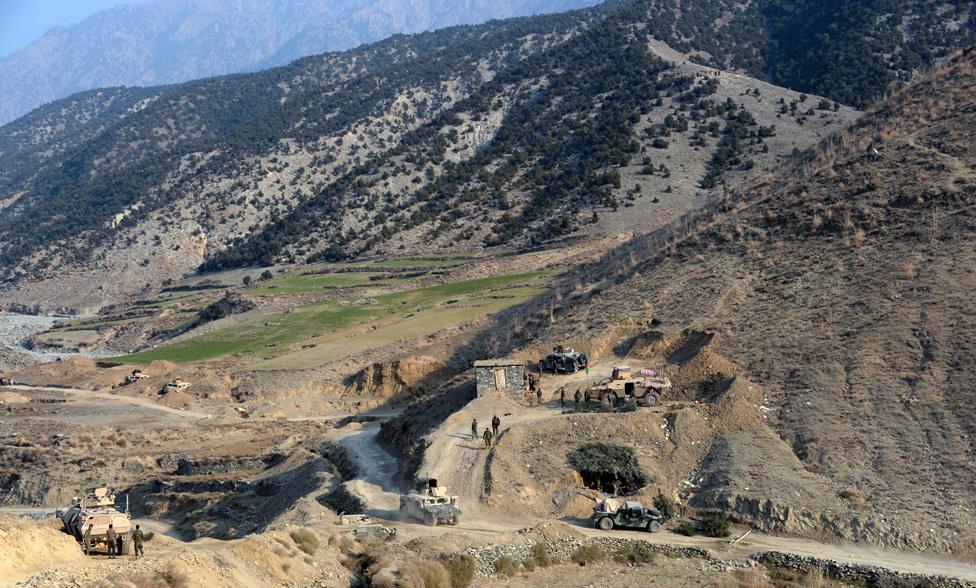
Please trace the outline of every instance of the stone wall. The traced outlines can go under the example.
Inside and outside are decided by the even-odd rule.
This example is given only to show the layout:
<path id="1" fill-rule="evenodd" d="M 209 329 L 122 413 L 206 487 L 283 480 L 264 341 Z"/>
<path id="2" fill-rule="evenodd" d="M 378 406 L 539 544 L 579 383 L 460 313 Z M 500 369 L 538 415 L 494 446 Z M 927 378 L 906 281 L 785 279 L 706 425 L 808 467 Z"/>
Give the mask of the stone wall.
<path id="1" fill-rule="evenodd" d="M 517 401 L 523 401 L 525 397 L 525 365 L 513 365 L 511 366 L 500 366 L 496 368 L 488 367 L 479 367 L 475 369 L 476 375 L 477 393 L 478 397 L 501 393 L 507 394 Z M 504 369 L 506 384 L 504 390 L 498 390 L 496 386 L 495 369 Z"/>

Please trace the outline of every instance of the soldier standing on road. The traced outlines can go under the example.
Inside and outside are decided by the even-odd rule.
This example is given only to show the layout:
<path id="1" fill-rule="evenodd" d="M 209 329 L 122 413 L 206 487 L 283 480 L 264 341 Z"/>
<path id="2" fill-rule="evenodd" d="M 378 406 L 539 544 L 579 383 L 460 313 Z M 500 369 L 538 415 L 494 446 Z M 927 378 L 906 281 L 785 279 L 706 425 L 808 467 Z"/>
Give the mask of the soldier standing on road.
<path id="1" fill-rule="evenodd" d="M 483 434 L 483 439 L 486 447 L 490 447 L 491 445 L 491 441 L 492 437 L 490 429 L 486 427 Z"/>
<path id="2" fill-rule="evenodd" d="M 472 439 L 477 438 L 478 434 L 478 425 L 477 420 L 475 417 L 472 421 L 471 427 L 472 435 Z"/>
<path id="3" fill-rule="evenodd" d="M 497 438 L 499 434 L 499 430 L 501 422 L 497 415 L 494 415 L 491 422 L 492 427 L 493 431 L 493 436 Z"/>
<path id="4" fill-rule="evenodd" d="M 589 389 L 586 389 L 584 393 L 584 400 L 587 404 L 590 403 L 592 398 L 591 393 Z"/>
<path id="5" fill-rule="evenodd" d="M 582 396 L 581 392 L 579 388 L 578 387 L 574 395 L 574 409 L 578 409 L 581 402 Z"/>
<path id="6" fill-rule="evenodd" d="M 542 392 L 541 387 L 537 388 L 536 395 L 537 400 L 537 404 L 538 406 L 542 406 Z"/>
<path id="7" fill-rule="evenodd" d="M 108 524 L 108 529 L 106 533 L 106 540 L 107 538 L 109 557 L 112 559 L 116 558 L 117 544 L 118 535 L 112 524 Z"/>
<path id="8" fill-rule="evenodd" d="M 564 388 L 560 388 L 560 404 L 561 408 L 565 408 L 565 390 Z"/>
<path id="9" fill-rule="evenodd" d="M 140 529 L 140 525 L 137 524 L 135 529 L 132 534 L 132 539 L 135 556 L 138 557 L 144 555 L 144 550 L 143 545 L 145 538 L 145 533 Z"/>
<path id="10" fill-rule="evenodd" d="M 85 554 L 86 556 L 90 555 L 91 545 L 91 536 L 93 528 L 93 524 L 89 524 L 83 535 L 83 542 Z"/>

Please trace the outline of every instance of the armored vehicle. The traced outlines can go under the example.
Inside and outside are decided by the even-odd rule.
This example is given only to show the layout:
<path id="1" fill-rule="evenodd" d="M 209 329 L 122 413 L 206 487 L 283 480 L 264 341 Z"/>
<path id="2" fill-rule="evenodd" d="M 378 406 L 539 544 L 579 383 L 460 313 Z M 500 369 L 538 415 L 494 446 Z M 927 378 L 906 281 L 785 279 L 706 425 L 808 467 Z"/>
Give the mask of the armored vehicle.
<path id="1" fill-rule="evenodd" d="M 565 348 L 562 346 L 556 346 L 553 351 L 540 361 L 540 371 L 574 373 L 588 366 L 587 356 L 571 348 Z"/>
<path id="2" fill-rule="evenodd" d="M 83 497 L 75 497 L 68 508 L 58 510 L 55 515 L 62 521 L 63 531 L 75 537 L 77 541 L 82 542 L 85 530 L 92 524 L 90 539 L 92 548 L 101 548 L 108 549 L 107 536 L 108 527 L 111 523 L 118 536 L 117 553 L 129 554 L 131 550 L 130 531 L 132 527 L 131 518 L 127 507 L 124 513 L 115 508 L 116 495 L 107 488 L 102 487 Z"/>
<path id="3" fill-rule="evenodd" d="M 446 488 L 438 486 L 436 479 L 430 479 L 422 484 L 423 490 L 400 496 L 400 513 L 422 521 L 426 524 L 432 526 L 440 524 L 456 525 L 461 514 L 459 497 L 447 495 Z"/>
<path id="4" fill-rule="evenodd" d="M 649 369 L 641 370 L 640 374 L 634 374 L 629 367 L 614 367 L 611 376 L 591 387 L 591 395 L 600 401 L 609 404 L 614 404 L 632 399 L 639 404 L 646 406 L 654 406 L 659 403 L 663 395 L 670 391 L 672 386 L 669 378 L 659 375 L 658 371 Z"/>
<path id="5" fill-rule="evenodd" d="M 662 515 L 655 509 L 645 507 L 638 501 L 626 501 L 622 506 L 618 500 L 608 498 L 595 504 L 592 520 L 595 527 L 605 531 L 618 527 L 622 528 L 641 529 L 650 532 L 657 532 L 661 530 Z"/>

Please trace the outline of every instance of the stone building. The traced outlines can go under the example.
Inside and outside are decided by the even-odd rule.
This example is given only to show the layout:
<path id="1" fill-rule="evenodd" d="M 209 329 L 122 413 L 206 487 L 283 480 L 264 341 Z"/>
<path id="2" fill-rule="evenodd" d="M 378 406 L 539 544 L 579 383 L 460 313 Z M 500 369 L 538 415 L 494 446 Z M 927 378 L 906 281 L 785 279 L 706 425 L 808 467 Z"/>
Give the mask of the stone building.
<path id="1" fill-rule="evenodd" d="M 474 364 L 476 374 L 477 396 L 481 397 L 496 394 L 506 394 L 516 400 L 522 400 L 525 394 L 527 378 L 527 369 L 524 361 L 512 359 L 477 360 Z"/>

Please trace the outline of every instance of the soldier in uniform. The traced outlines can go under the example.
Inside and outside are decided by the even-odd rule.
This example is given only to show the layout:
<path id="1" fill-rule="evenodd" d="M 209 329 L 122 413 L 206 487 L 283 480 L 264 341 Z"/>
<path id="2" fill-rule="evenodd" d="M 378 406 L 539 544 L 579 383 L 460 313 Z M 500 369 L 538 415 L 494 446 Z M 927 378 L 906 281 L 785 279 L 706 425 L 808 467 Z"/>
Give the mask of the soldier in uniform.
<path id="1" fill-rule="evenodd" d="M 582 396 L 581 392 L 579 388 L 578 387 L 574 395 L 574 408 L 578 409 L 581 402 Z"/>
<path id="2" fill-rule="evenodd" d="M 584 400 L 587 404 L 590 403 L 592 398 L 591 393 L 589 389 L 586 389 L 584 393 Z"/>
<path id="3" fill-rule="evenodd" d="M 132 540 L 134 553 L 136 557 L 144 555 L 144 549 L 143 545 L 146 537 L 144 532 L 140 530 L 140 525 L 137 524 L 132 534 Z"/>
<path id="4" fill-rule="evenodd" d="M 473 418 L 471 426 L 472 438 L 473 439 L 478 437 L 478 426 L 477 419 Z"/>
<path id="5" fill-rule="evenodd" d="M 538 406 L 542 406 L 542 390 L 540 386 L 536 391 L 536 395 L 537 403 Z"/>
<path id="6" fill-rule="evenodd" d="M 89 524 L 83 535 L 83 543 L 84 549 L 86 556 L 90 555 L 91 545 L 92 547 L 91 534 L 93 529 L 93 525 Z"/>
<path id="7" fill-rule="evenodd" d="M 113 559 L 116 558 L 118 533 L 114 528 L 112 524 L 108 524 L 108 529 L 106 533 L 106 538 L 108 546 L 109 557 Z"/>
<path id="8" fill-rule="evenodd" d="M 483 439 L 486 447 L 490 447 L 491 445 L 491 441 L 492 437 L 490 429 L 486 427 L 483 434 Z"/>
<path id="9" fill-rule="evenodd" d="M 559 392 L 560 400 L 560 404 L 561 408 L 565 408 L 565 391 L 564 387 L 561 387 Z"/>
<path id="10" fill-rule="evenodd" d="M 494 415 L 491 422 L 492 427 L 493 431 L 493 436 L 497 438 L 499 434 L 500 423 L 500 419 L 495 415 Z"/>

